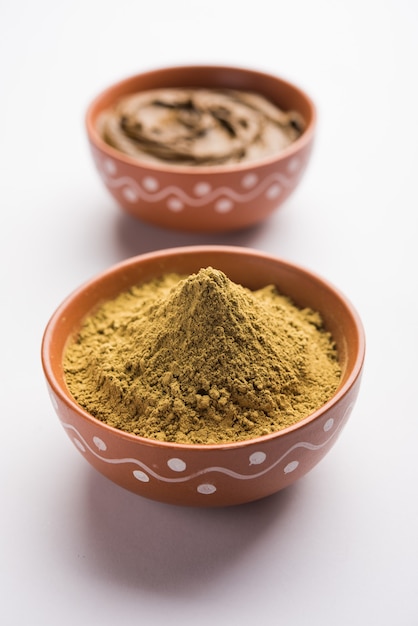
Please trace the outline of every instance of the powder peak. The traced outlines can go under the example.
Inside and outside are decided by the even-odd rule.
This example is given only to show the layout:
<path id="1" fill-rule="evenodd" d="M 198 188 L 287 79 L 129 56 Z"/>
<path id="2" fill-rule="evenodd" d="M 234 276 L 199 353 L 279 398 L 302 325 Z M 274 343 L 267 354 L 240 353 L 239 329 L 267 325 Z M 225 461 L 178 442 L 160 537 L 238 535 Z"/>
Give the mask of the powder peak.
<path id="1" fill-rule="evenodd" d="M 244 313 L 242 309 L 251 305 L 246 302 L 247 296 L 241 286 L 232 283 L 223 272 L 209 267 L 202 269 L 198 272 L 181 281 L 170 297 L 165 303 L 160 313 L 166 315 L 175 312 L 174 325 L 171 332 L 180 332 L 184 330 L 203 332 L 210 335 L 218 327 L 224 328 L 228 334 L 233 334 L 239 324 L 243 322 Z"/>

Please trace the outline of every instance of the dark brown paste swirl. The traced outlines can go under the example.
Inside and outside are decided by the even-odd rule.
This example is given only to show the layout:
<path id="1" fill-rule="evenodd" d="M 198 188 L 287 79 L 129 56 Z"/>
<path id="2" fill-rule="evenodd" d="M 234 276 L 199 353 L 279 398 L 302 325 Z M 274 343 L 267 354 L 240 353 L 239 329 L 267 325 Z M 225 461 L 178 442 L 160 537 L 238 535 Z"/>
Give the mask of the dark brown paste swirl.
<path id="1" fill-rule="evenodd" d="M 177 88 L 145 91 L 127 96 L 119 100 L 114 107 L 103 113 L 99 121 L 99 133 L 108 144 L 131 157 L 146 161 L 199 166 L 236 163 L 258 160 L 278 153 L 295 141 L 304 131 L 304 121 L 297 111 L 285 112 L 259 94 L 234 90 L 188 89 Z"/>

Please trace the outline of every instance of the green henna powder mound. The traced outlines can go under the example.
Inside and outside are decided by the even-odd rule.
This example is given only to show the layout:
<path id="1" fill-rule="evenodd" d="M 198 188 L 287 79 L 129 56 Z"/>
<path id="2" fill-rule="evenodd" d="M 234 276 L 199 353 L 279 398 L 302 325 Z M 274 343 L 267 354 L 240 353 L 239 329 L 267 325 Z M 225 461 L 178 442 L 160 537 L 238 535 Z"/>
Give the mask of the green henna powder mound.
<path id="1" fill-rule="evenodd" d="M 253 291 L 234 283 L 221 271 L 209 267 L 189 276 L 167 274 L 146 284 L 135 286 L 108 302 L 87 318 L 77 336 L 65 351 L 64 368 L 68 387 L 75 400 L 94 417 L 116 428 L 147 438 L 178 443 L 219 444 L 262 436 L 292 425 L 322 406 L 338 388 L 341 374 L 334 342 L 330 334 L 324 330 L 320 314 L 310 309 L 299 309 L 272 285 Z"/>

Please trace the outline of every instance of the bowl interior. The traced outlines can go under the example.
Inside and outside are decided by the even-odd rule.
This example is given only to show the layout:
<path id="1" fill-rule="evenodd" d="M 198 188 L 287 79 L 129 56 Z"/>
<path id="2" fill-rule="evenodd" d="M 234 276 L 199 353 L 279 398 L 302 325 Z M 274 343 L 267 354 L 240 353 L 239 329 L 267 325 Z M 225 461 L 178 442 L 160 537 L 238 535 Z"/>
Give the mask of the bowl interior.
<path id="1" fill-rule="evenodd" d="M 315 109 L 313 103 L 304 91 L 283 79 L 269 74 L 254 70 L 222 66 L 180 66 L 146 72 L 123 80 L 111 86 L 97 96 L 88 109 L 86 116 L 86 123 L 89 136 L 101 145 L 105 145 L 97 130 L 97 119 L 101 112 L 109 107 L 122 96 L 146 90 L 164 87 L 187 87 L 228 88 L 258 92 L 285 110 L 295 109 L 302 115 L 306 123 L 306 129 L 300 138 L 294 143 L 299 143 L 304 137 L 311 134 L 315 119 Z"/>
<path id="2" fill-rule="evenodd" d="M 62 362 L 67 343 L 78 330 L 83 319 L 103 302 L 115 296 L 132 285 L 147 281 L 166 272 L 176 272 L 184 274 L 196 273 L 202 267 L 211 266 L 222 271 L 233 281 L 255 290 L 272 282 L 284 294 L 288 295 L 301 307 L 310 307 L 320 312 L 326 326 L 336 341 L 342 373 L 341 383 L 337 395 L 350 385 L 359 374 L 363 357 L 364 343 L 361 325 L 356 313 L 344 297 L 337 290 L 315 275 L 298 267 L 256 251 L 221 246 L 193 247 L 169 250 L 147 254 L 128 260 L 110 269 L 99 278 L 92 280 L 72 294 L 55 313 L 46 329 L 43 345 L 43 362 L 46 376 L 54 390 L 64 399 L 74 405 L 74 401 L 67 390 Z"/>

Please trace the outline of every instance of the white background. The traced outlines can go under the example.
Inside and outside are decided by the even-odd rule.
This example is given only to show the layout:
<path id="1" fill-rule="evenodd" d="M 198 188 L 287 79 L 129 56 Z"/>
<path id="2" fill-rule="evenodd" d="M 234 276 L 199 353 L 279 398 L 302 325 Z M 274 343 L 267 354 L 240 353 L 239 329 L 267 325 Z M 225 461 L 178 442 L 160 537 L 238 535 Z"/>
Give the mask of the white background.
<path id="1" fill-rule="evenodd" d="M 280 624 L 288 626 L 416 626 L 418 622 L 418 408 L 417 177 L 418 163 L 418 4 L 413 0 L 365 0 L 211 1 L 0 0 L 0 210 L 1 298 L 0 377 L 1 381 L 0 474 L 0 621 L 7 626 L 125 625 L 142 624 L 181 626 Z M 220 510 L 189 509 L 151 502 L 122 490 L 91 469 L 67 438 L 50 405 L 39 359 L 43 329 L 58 304 L 81 283 L 114 263 L 145 251 L 196 243 L 219 243 L 253 247 L 302 264 L 336 284 L 355 304 L 367 332 L 367 358 L 360 396 L 347 426 L 331 453 L 309 474 L 290 489 L 252 505 Z M 125 216 L 105 190 L 92 165 L 84 130 L 84 113 L 90 99 L 111 82 L 140 71 L 174 64 L 201 63 L 234 64 L 276 73 L 304 87 L 317 104 L 319 119 L 313 159 L 299 189 L 273 217 L 257 228 L 225 235 L 186 235 L 150 227 Z"/>

